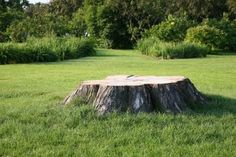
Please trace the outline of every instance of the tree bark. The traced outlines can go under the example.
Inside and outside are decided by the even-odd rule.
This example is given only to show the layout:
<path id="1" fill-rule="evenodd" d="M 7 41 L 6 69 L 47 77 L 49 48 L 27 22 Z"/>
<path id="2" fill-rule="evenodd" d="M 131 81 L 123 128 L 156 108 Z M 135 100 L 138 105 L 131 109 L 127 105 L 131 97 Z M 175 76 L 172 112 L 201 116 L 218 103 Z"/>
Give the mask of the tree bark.
<path id="1" fill-rule="evenodd" d="M 173 114 L 184 112 L 190 110 L 195 105 L 199 105 L 204 103 L 204 97 L 194 86 L 189 79 L 180 76 L 176 77 L 167 77 L 145 76 L 132 76 L 122 75 L 120 76 L 110 76 L 103 80 L 87 81 L 83 82 L 79 88 L 77 89 L 64 100 L 64 104 L 67 105 L 74 101 L 78 99 L 88 104 L 93 104 L 96 110 L 101 114 L 112 112 L 124 112 L 129 111 L 134 113 L 143 112 L 158 112 L 175 113 Z"/>

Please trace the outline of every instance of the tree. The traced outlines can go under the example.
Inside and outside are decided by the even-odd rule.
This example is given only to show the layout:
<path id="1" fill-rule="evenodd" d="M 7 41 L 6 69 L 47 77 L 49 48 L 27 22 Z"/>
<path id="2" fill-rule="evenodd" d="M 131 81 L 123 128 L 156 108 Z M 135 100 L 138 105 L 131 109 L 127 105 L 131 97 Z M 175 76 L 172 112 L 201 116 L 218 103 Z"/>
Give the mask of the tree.
<path id="1" fill-rule="evenodd" d="M 49 13 L 49 4 L 37 3 L 35 4 L 30 4 L 25 10 L 26 15 L 30 17 L 41 16 L 45 15 Z"/>
<path id="2" fill-rule="evenodd" d="M 0 10 L 0 31 L 5 32 L 7 27 L 14 21 L 19 20 L 21 20 L 24 16 L 23 12 L 17 11 L 19 10 L 11 9 L 7 9 L 7 10 L 3 12 L 3 11 L 1 12 Z"/>
<path id="3" fill-rule="evenodd" d="M 228 0 L 227 3 L 228 6 L 230 11 L 231 11 L 231 14 L 232 12 L 235 16 L 236 18 L 236 1 L 234 0 Z"/>
<path id="4" fill-rule="evenodd" d="M 142 33 L 147 29 L 149 29 L 152 25 L 157 24 L 163 19 L 163 14 L 164 12 L 162 8 L 162 4 L 163 0 L 148 1 L 144 0 L 128 0 L 124 1 L 118 0 L 103 0 L 105 1 L 99 0 L 93 1 L 89 0 L 85 0 L 84 4 L 85 18 L 86 23 L 87 27 L 87 31 L 94 37 L 104 38 L 110 40 L 113 48 L 131 48 L 136 41 L 140 38 Z"/>
<path id="5" fill-rule="evenodd" d="M 27 7 L 29 4 L 28 0 L 0 0 L 0 6 L 2 6 L 2 8 L 7 9 L 7 8 L 19 10 L 19 11 L 23 11 L 25 7 Z"/>
<path id="6" fill-rule="evenodd" d="M 128 33 L 128 28 L 126 24 L 125 18 L 121 17 L 123 16 L 118 16 L 119 14 L 118 10 L 113 8 L 110 6 L 103 6 L 98 9 L 98 25 L 100 38 L 108 39 L 110 41 L 112 49 L 113 48 L 132 48 L 131 36 L 129 32 Z"/>
<path id="7" fill-rule="evenodd" d="M 73 14 L 72 19 L 69 24 L 70 33 L 78 37 L 84 36 L 86 32 L 87 27 L 86 24 L 85 19 L 85 15 L 84 15 L 85 13 L 83 9 L 81 8 L 79 9 Z"/>
<path id="8" fill-rule="evenodd" d="M 1 37 L 0 41 L 2 42 L 7 40 L 8 38 L 6 33 L 5 32 L 6 30 L 14 21 L 21 20 L 24 18 L 24 8 L 28 6 L 28 4 L 29 4 L 27 0 L 0 0 L 0 39 Z"/>
<path id="9" fill-rule="evenodd" d="M 74 12 L 79 8 L 82 7 L 83 0 L 51 0 L 49 4 L 50 8 L 50 12 L 57 15 L 71 17 Z"/>
<path id="10" fill-rule="evenodd" d="M 170 14 L 179 15 L 185 13 L 191 18 L 194 20 L 201 21 L 205 18 L 221 18 L 223 15 L 223 13 L 228 11 L 227 9 L 226 0 L 187 0 L 189 1 L 183 0 L 166 0 L 166 7 L 165 5 L 166 11 L 166 15 Z"/>
<path id="11" fill-rule="evenodd" d="M 58 36 L 63 36 L 69 32 L 68 29 L 68 25 L 67 20 L 65 17 L 61 16 L 56 16 L 52 14 L 47 14 L 43 16 L 37 16 L 31 17 L 33 18 L 28 17 L 23 20 L 19 21 L 15 21 L 7 30 L 7 32 L 12 40 L 19 42 L 22 42 L 26 40 L 28 36 L 29 37 L 32 36 L 37 37 L 41 37 L 52 34 Z"/>

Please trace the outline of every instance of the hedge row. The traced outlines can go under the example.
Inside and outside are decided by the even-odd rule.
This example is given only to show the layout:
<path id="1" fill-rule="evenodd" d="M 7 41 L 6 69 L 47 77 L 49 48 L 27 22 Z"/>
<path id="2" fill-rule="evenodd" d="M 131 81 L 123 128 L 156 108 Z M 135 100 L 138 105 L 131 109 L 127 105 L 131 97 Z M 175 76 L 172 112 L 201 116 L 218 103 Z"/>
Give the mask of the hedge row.
<path id="1" fill-rule="evenodd" d="M 60 38 L 50 37 L 46 37 L 41 39 L 35 38 L 31 38 L 26 41 L 28 42 L 22 43 L 12 43 L 14 42 L 6 43 L 0 43 L 0 64 L 22 63 L 41 62 L 51 62 L 63 60 L 68 59 L 73 59 L 82 57 L 86 56 L 95 55 L 96 51 L 94 49 L 94 43 L 92 40 L 86 39 L 81 39 L 73 37 Z"/>
<path id="2" fill-rule="evenodd" d="M 206 56 L 209 51 L 209 49 L 205 46 L 199 44 L 186 42 L 165 42 L 161 41 L 158 39 L 153 37 L 149 37 L 139 41 L 137 47 L 142 53 L 143 54 L 158 57 L 173 59 L 176 58 L 189 58 L 206 57 Z"/>

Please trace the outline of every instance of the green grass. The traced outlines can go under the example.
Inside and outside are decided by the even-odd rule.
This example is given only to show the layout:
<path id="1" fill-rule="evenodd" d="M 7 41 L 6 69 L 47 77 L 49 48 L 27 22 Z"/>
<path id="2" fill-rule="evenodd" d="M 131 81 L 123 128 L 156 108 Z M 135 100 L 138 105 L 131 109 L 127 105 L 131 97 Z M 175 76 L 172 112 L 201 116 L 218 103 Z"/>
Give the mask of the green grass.
<path id="1" fill-rule="evenodd" d="M 70 60 L 62 62 L 34 64 L 0 65 L 0 156 L 10 157 L 15 156 L 50 156 L 129 156 L 203 156 L 210 157 L 223 156 L 236 156 L 236 61 L 236 55 L 228 55 L 208 56 L 207 58 L 199 59 L 158 60 L 154 58 L 140 55 L 134 51 L 104 50 L 100 50 L 98 57 L 88 57 L 76 60 Z M 102 117 L 97 116 L 93 109 L 87 106 L 75 107 L 64 107 L 59 104 L 67 94 L 78 86 L 81 81 L 91 79 L 102 79 L 107 76 L 114 74 L 157 75 L 183 75 L 190 78 L 197 88 L 209 97 L 209 103 L 203 107 L 190 114 L 181 114 L 176 116 L 164 114 L 141 114 L 135 115 L 127 113 L 121 114 L 113 114 Z"/>

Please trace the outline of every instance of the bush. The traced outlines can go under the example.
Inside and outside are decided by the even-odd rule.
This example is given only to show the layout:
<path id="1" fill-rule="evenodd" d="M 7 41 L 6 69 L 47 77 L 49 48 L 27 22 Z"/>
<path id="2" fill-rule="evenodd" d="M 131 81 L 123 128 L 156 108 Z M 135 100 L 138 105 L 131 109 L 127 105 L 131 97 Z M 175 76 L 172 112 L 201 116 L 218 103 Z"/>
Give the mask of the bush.
<path id="1" fill-rule="evenodd" d="M 9 40 L 9 39 L 8 35 L 4 32 L 1 32 L 0 30 L 0 42 L 5 42 Z"/>
<path id="2" fill-rule="evenodd" d="M 86 56 L 95 55 L 94 44 L 94 42 L 90 40 L 86 39 L 82 39 L 71 37 L 62 38 L 48 37 L 47 37 L 39 39 L 40 38 L 32 38 L 28 39 L 26 43 L 1 43 L 0 46 L 0 64 L 19 63 L 42 62 L 50 62 L 67 59 L 73 59 Z"/>
<path id="3" fill-rule="evenodd" d="M 111 41 L 107 40 L 109 39 L 101 38 L 97 38 L 99 39 L 95 39 L 96 43 L 96 47 L 99 48 L 103 48 L 107 49 L 112 48 L 112 44 Z"/>
<path id="4" fill-rule="evenodd" d="M 0 62 L 1 64 L 14 63 L 26 63 L 33 62 L 35 60 L 35 56 L 34 54 L 29 52 L 27 46 L 26 48 L 26 44 L 22 44 L 8 43 L 1 43 L 0 46 Z"/>
<path id="5" fill-rule="evenodd" d="M 226 14 L 221 20 L 215 19 L 205 19 L 202 24 L 203 25 L 207 25 L 211 27 L 214 27 L 224 32 L 225 36 L 223 44 L 219 47 L 218 48 L 226 50 L 230 50 L 235 51 L 236 49 L 236 20 L 232 21 L 230 21 Z"/>
<path id="6" fill-rule="evenodd" d="M 59 43 L 57 43 L 58 38 L 44 38 L 40 39 L 34 38 L 30 38 L 26 43 L 26 48 L 27 48 L 29 53 L 33 54 L 35 62 L 51 62 L 59 60 L 60 56 L 60 53 L 57 51 L 56 51 L 58 49 Z M 56 50 L 55 49 L 56 47 Z"/>
<path id="7" fill-rule="evenodd" d="M 156 52 L 155 48 L 156 44 L 157 46 L 159 42 L 160 44 L 160 40 L 154 37 L 150 37 L 148 38 L 144 38 L 139 41 L 138 41 L 137 45 L 137 49 L 141 51 L 143 55 L 144 53 L 144 55 L 157 56 L 155 55 L 159 52 Z"/>
<path id="8" fill-rule="evenodd" d="M 144 36 L 148 37 L 153 36 L 163 41 L 170 42 L 178 42 L 184 40 L 186 33 L 187 29 L 192 26 L 193 26 L 193 22 L 188 20 L 187 17 L 183 16 L 184 17 L 176 17 L 169 15 L 167 20 L 163 22 L 160 23 L 160 24 L 153 27 L 151 29 L 144 33 Z"/>
<path id="9" fill-rule="evenodd" d="M 199 44 L 195 44 L 186 42 L 181 42 L 177 43 L 171 42 L 163 42 L 153 37 L 145 39 L 144 39 L 138 42 L 138 46 L 137 47 L 143 54 L 158 57 L 174 59 L 175 58 L 189 58 L 206 57 L 206 56 L 209 51 L 209 49 L 205 46 Z"/>
<path id="10" fill-rule="evenodd" d="M 201 25 L 194 27 L 190 28 L 187 30 L 187 34 L 185 40 L 189 42 L 197 43 L 206 45 L 207 46 L 212 49 L 217 49 L 222 48 L 225 44 L 225 40 L 226 34 L 221 30 L 214 27 L 213 27 L 206 25 Z"/>
<path id="11" fill-rule="evenodd" d="M 96 51 L 94 49 L 95 42 L 96 41 L 83 39 L 79 42 L 81 43 L 76 46 L 78 46 L 76 50 L 78 52 L 78 56 L 76 57 L 82 57 L 94 55 L 96 54 Z"/>

